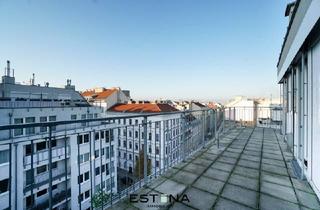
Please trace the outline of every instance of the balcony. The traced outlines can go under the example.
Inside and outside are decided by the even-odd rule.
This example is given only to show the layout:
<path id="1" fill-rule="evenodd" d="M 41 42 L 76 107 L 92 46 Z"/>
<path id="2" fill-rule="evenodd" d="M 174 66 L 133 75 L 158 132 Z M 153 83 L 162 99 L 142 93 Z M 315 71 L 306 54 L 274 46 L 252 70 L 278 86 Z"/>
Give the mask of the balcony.
<path id="1" fill-rule="evenodd" d="M 287 144 L 277 129 L 271 128 L 252 126 L 245 127 L 240 125 L 229 124 L 220 139 L 220 147 L 218 148 L 217 141 L 213 141 L 197 152 L 186 160 L 174 166 L 156 179 L 149 182 L 130 199 L 126 197 L 108 209 L 226 209 L 320 209 L 320 204 L 314 192 L 306 181 L 299 180 L 291 164 L 293 157 L 291 153 L 287 151 Z M 148 202 L 143 202 L 141 195 L 148 198 Z M 180 195 L 180 199 L 175 199 L 176 195 Z M 175 197 L 168 197 L 165 195 L 171 195 Z M 181 200 L 185 196 L 189 198 Z"/>

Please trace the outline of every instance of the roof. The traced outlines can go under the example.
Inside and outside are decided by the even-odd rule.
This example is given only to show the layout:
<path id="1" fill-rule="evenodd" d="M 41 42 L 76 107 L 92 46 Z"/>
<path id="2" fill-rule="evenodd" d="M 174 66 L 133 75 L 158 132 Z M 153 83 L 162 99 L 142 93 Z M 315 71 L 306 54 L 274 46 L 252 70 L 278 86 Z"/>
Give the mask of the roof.
<path id="1" fill-rule="evenodd" d="M 81 93 L 82 96 L 85 97 L 91 97 L 97 100 L 102 100 L 107 98 L 115 92 L 118 90 L 116 89 L 106 89 L 101 92 L 96 92 L 93 90 L 88 90 Z"/>
<path id="2" fill-rule="evenodd" d="M 99 100 L 108 98 L 109 96 L 115 92 L 117 92 L 117 89 L 107 89 L 99 93 L 98 94 L 95 98 L 95 99 Z"/>
<path id="3" fill-rule="evenodd" d="M 124 112 L 135 112 L 142 113 L 140 112 L 149 113 L 168 112 L 171 112 L 180 111 L 168 104 L 154 103 L 146 103 L 142 104 L 119 104 L 112 107 L 107 111 Z"/>
<path id="4" fill-rule="evenodd" d="M 288 27 L 287 28 L 287 29 L 284 39 L 281 49 L 281 51 L 278 59 L 277 66 L 278 67 L 280 63 L 281 58 L 284 50 L 285 44 L 289 35 L 289 32 L 291 28 L 293 21 L 294 18 L 298 8 L 301 0 L 295 0 L 297 1 L 288 4 L 286 8 L 285 15 L 286 17 L 288 12 L 287 10 L 291 9 L 292 6 L 294 6 L 294 7 L 291 18 L 290 18 Z"/>
<path id="5" fill-rule="evenodd" d="M 200 107 L 206 107 L 206 106 L 198 102 L 191 102 L 194 104 Z"/>
<path id="6" fill-rule="evenodd" d="M 88 90 L 83 92 L 80 94 L 84 97 L 89 97 L 95 95 L 95 91 L 93 90 Z"/>

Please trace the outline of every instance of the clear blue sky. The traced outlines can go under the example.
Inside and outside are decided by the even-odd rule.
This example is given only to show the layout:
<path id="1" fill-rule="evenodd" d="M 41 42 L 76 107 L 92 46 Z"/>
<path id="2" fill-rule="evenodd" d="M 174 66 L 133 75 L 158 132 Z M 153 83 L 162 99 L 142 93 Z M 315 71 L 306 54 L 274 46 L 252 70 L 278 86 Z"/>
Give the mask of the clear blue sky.
<path id="1" fill-rule="evenodd" d="M 16 69 L 16 81 L 26 81 L 35 73 L 37 83 L 43 85 L 45 81 L 49 81 L 51 86 L 61 86 L 65 84 L 66 79 L 70 78 L 78 90 L 99 86 L 119 86 L 124 89 L 130 89 L 133 97 L 139 99 L 165 98 L 210 100 L 225 99 L 238 95 L 244 95 L 252 97 L 279 95 L 279 89 L 276 83 L 276 64 L 288 21 L 284 16 L 284 9 L 289 0 L 93 0 L 0 0 L 0 65 L 3 70 L 7 59 L 12 60 L 12 67 Z"/>

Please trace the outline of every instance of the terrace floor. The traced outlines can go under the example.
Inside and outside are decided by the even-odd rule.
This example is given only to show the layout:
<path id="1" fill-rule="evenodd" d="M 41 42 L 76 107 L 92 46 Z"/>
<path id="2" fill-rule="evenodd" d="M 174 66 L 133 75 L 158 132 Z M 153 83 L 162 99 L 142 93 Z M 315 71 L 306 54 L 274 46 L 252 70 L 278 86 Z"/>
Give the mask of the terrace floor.
<path id="1" fill-rule="evenodd" d="M 194 209 L 230 209 L 234 210 L 247 209 L 320 209 L 320 204 L 315 194 L 307 182 L 298 180 L 293 171 L 291 166 L 292 154 L 287 151 L 287 146 L 278 131 L 266 128 L 244 128 L 238 127 L 227 130 L 220 140 L 220 149 L 214 142 L 208 145 L 189 159 L 175 166 L 164 174 L 153 181 L 147 186 L 139 190 L 137 194 L 145 193 L 150 194 L 154 193 L 161 194 L 186 194 L 190 201 L 165 203 L 158 195 L 153 204 L 150 200 L 148 203 L 130 203 L 128 199 L 122 200 L 110 209 L 179 209 L 183 210 Z"/>

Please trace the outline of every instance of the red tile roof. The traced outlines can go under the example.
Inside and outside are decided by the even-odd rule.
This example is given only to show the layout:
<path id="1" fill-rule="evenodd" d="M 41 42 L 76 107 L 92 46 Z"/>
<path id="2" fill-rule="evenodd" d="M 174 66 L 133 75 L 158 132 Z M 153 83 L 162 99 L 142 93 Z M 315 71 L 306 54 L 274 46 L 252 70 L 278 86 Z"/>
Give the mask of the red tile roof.
<path id="1" fill-rule="evenodd" d="M 92 96 L 96 94 L 94 90 L 88 90 L 83 92 L 80 94 L 84 97 L 88 97 Z"/>
<path id="2" fill-rule="evenodd" d="M 178 111 L 177 109 L 168 104 L 161 104 L 149 103 L 145 103 L 143 104 L 119 104 L 114 106 L 109 109 L 109 111 L 122 112 L 143 112 L 147 113 L 162 112 L 171 112 Z"/>
<path id="3" fill-rule="evenodd" d="M 99 93 L 98 94 L 98 95 L 94 98 L 98 100 L 105 99 L 111 95 L 115 92 L 117 92 L 117 89 L 107 89 Z"/>
<path id="4" fill-rule="evenodd" d="M 81 93 L 82 96 L 85 97 L 91 97 L 98 100 L 102 100 L 107 98 L 115 92 L 118 90 L 116 89 L 106 89 L 101 92 L 96 92 L 93 90 L 88 90 Z"/>

